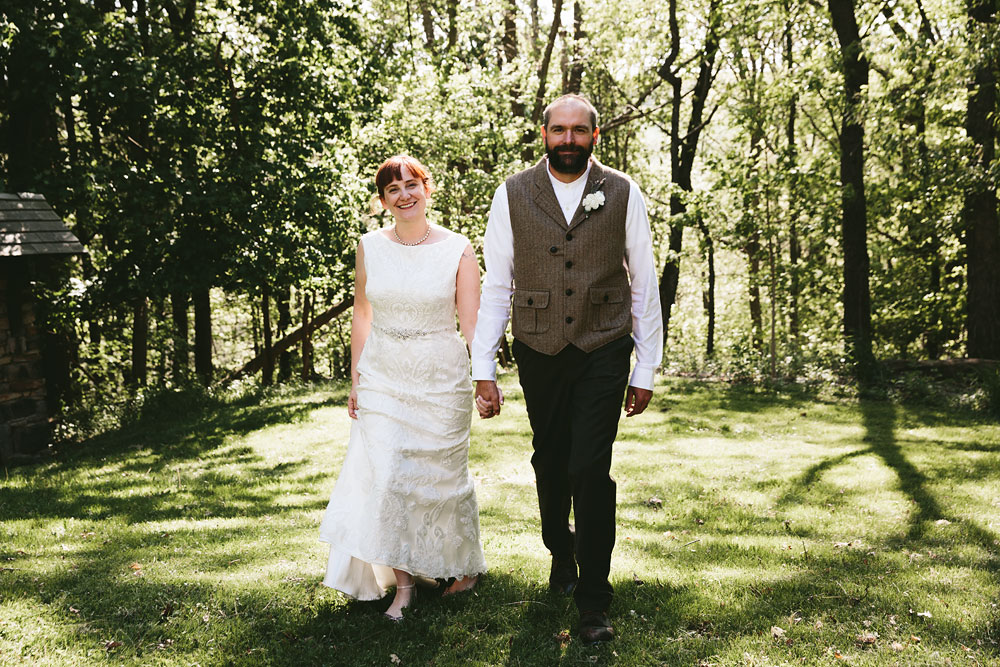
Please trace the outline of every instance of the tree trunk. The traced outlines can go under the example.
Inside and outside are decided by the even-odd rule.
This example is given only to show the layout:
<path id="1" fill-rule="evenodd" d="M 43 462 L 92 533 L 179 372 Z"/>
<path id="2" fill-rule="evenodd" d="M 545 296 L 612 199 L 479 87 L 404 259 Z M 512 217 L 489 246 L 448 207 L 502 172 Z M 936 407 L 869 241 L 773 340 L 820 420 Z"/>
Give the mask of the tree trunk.
<path id="1" fill-rule="evenodd" d="M 284 337 L 288 330 L 291 324 L 290 289 L 286 287 L 279 290 L 276 297 L 276 301 L 278 313 L 277 331 L 279 338 Z M 278 381 L 284 383 L 291 379 L 292 372 L 291 365 L 291 359 L 292 355 L 290 350 L 284 350 L 278 356 Z"/>
<path id="2" fill-rule="evenodd" d="M 530 0 L 529 6 L 530 20 L 530 51 L 533 57 L 537 57 L 539 46 L 539 9 L 538 0 Z"/>
<path id="3" fill-rule="evenodd" d="M 777 298 L 777 283 L 776 254 L 774 246 L 774 235 L 769 233 L 768 240 L 769 286 L 770 308 L 770 339 L 769 343 L 770 373 L 772 379 L 776 378 L 777 342 L 777 314 L 776 310 Z M 770 221 L 767 227 L 771 228 Z"/>
<path id="4" fill-rule="evenodd" d="M 422 21 L 426 49 L 433 54 L 435 51 L 434 26 L 433 16 L 428 0 L 420 0 L 419 5 Z"/>
<path id="5" fill-rule="evenodd" d="M 842 214 L 841 235 L 843 255 L 843 329 L 846 351 L 853 363 L 855 372 L 859 380 L 866 383 L 873 379 L 874 365 L 871 335 L 871 307 L 869 285 L 869 257 L 867 247 L 867 219 L 864 180 L 864 130 L 862 122 L 863 91 L 868 84 L 869 64 L 864 54 L 852 0 L 827 0 L 833 24 L 840 44 L 844 82 L 845 104 L 839 140 Z"/>
<path id="6" fill-rule="evenodd" d="M 195 342 L 195 371 L 203 383 L 207 385 L 211 382 L 213 374 L 212 345 L 213 338 L 212 331 L 210 290 L 206 288 L 195 290 L 193 295 L 194 307 Z"/>
<path id="7" fill-rule="evenodd" d="M 789 324 L 790 336 L 796 349 L 800 331 L 799 304 L 800 297 L 799 266 L 801 255 L 801 246 L 798 228 L 798 183 L 796 129 L 797 106 L 798 98 L 794 92 L 788 104 L 788 118 L 786 128 L 787 153 L 786 172 L 792 176 L 788 186 L 789 244 Z M 793 65 L 793 44 L 790 20 L 785 27 L 785 64 L 787 71 L 791 72 Z"/>
<path id="8" fill-rule="evenodd" d="M 458 30 L 457 22 L 458 4 L 458 0 L 447 0 L 448 33 L 447 36 L 447 49 L 452 50 L 457 46 Z"/>
<path id="9" fill-rule="evenodd" d="M 577 0 L 574 4 L 574 23 L 573 44 L 566 83 L 562 92 L 567 93 L 579 94 L 581 87 L 583 71 L 583 66 L 581 58 L 579 45 L 583 43 L 584 35 L 582 28 L 582 10 L 581 3 Z"/>
<path id="10" fill-rule="evenodd" d="M 703 217 L 698 215 L 698 227 L 702 234 L 702 246 L 707 264 L 707 285 L 703 295 L 703 304 L 708 319 L 706 339 L 706 357 L 710 358 L 714 357 L 714 343 L 716 314 L 715 310 L 715 287 L 716 279 L 714 249 L 714 243 L 708 227 L 705 223 Z"/>
<path id="11" fill-rule="evenodd" d="M 149 310 L 147 297 L 139 297 L 133 305 L 133 321 L 132 334 L 130 383 L 135 388 L 144 387 L 147 383 L 148 330 L 149 326 Z"/>
<path id="12" fill-rule="evenodd" d="M 545 104 L 545 99 L 549 68 L 554 45 L 560 29 L 563 0 L 553 0 L 553 18 L 542 59 L 537 68 L 538 87 L 536 92 L 534 105 L 531 117 L 532 125 L 536 125 L 540 123 Z"/>
<path id="13" fill-rule="evenodd" d="M 272 335 L 270 311 L 270 287 L 264 286 L 261 301 L 262 320 L 263 342 L 262 386 L 271 386 L 273 383 L 274 371 L 274 359 L 272 345 Z"/>
<path id="14" fill-rule="evenodd" d="M 754 223 L 743 249 L 747 257 L 748 277 L 748 293 L 751 324 L 752 345 L 754 350 L 759 353 L 763 351 L 763 330 L 760 285 L 760 257 L 761 251 L 760 232 Z"/>
<path id="15" fill-rule="evenodd" d="M 312 295 L 309 291 L 303 293 L 302 322 L 302 327 L 304 332 L 302 337 L 301 348 L 302 367 L 301 374 L 302 380 L 306 382 L 311 381 L 314 374 L 314 363 L 312 337 L 312 332 L 309 330 L 308 325 L 312 317 Z"/>
<path id="16" fill-rule="evenodd" d="M 676 15 L 676 0 L 670 0 L 670 16 L 671 50 L 658 70 L 658 75 L 672 85 L 673 92 L 671 107 L 671 180 L 681 190 L 690 193 L 693 189 L 691 179 L 696 151 L 703 125 L 703 116 L 708 94 L 712 84 L 714 65 L 719 46 L 718 26 L 719 22 L 719 0 L 709 0 L 709 24 L 702 53 L 699 74 L 692 92 L 691 109 L 687 133 L 682 138 L 679 131 L 682 94 L 681 81 L 671 67 L 679 51 L 680 38 Z M 664 342 L 667 341 L 672 308 L 675 302 L 679 276 L 679 260 L 683 239 L 683 224 L 671 224 L 669 239 L 670 257 L 664 267 L 659 284 Z M 670 212 L 673 219 L 686 212 L 686 206 L 676 190 L 670 197 Z"/>
<path id="17" fill-rule="evenodd" d="M 758 167 L 761 157 L 764 134 L 759 125 L 753 124 L 750 131 L 749 163 L 746 175 L 746 183 L 750 186 L 745 189 L 743 199 L 742 234 L 746 239 L 743 247 L 747 260 L 747 276 L 748 302 L 751 321 L 751 345 L 757 353 L 763 353 L 763 330 L 760 287 L 761 283 L 760 272 L 761 244 L 760 219 L 762 210 L 759 191 L 754 182 L 759 180 Z"/>
<path id="18" fill-rule="evenodd" d="M 175 291 L 170 294 L 173 329 L 172 335 L 173 339 L 173 362 L 172 367 L 174 378 L 179 379 L 188 375 L 190 361 L 190 353 L 188 341 L 189 332 L 188 311 L 188 297 L 184 292 Z"/>
<path id="19" fill-rule="evenodd" d="M 996 185 L 989 175 L 994 168 L 996 135 L 994 119 L 997 109 L 996 61 L 991 49 L 984 46 L 972 50 L 979 58 L 974 65 L 974 79 L 970 84 L 965 129 L 975 146 L 970 165 L 977 177 L 965 194 L 963 212 L 967 261 L 967 303 L 968 357 L 1000 360 L 1000 224 L 998 218 Z M 970 38 L 978 45 L 985 25 L 995 22 L 996 4 L 987 0 L 969 0 L 968 9 Z"/>

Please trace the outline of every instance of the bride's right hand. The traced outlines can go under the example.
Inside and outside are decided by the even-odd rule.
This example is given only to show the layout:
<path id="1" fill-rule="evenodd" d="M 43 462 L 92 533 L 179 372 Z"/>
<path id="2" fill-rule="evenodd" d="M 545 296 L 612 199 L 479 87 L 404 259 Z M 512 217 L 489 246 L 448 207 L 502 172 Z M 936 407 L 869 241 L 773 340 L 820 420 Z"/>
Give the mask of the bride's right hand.
<path id="1" fill-rule="evenodd" d="M 357 419 L 357 410 L 358 406 L 357 401 L 357 390 L 355 386 L 352 386 L 348 400 L 347 405 L 349 416 L 353 419 Z"/>

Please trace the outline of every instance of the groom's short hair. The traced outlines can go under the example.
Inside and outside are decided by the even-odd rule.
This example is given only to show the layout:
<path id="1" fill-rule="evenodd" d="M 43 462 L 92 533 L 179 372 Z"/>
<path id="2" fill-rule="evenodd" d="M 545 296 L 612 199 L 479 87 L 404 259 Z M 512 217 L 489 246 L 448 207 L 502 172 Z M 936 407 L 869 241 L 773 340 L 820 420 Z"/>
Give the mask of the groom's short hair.
<path id="1" fill-rule="evenodd" d="M 593 130 L 598 127 L 598 112 L 591 102 L 584 96 L 577 94 L 565 94 L 552 101 L 550 104 L 545 107 L 542 117 L 543 123 L 543 127 L 548 127 L 549 120 L 551 115 L 551 110 L 556 107 L 567 102 L 573 101 L 581 104 L 587 108 Z"/>

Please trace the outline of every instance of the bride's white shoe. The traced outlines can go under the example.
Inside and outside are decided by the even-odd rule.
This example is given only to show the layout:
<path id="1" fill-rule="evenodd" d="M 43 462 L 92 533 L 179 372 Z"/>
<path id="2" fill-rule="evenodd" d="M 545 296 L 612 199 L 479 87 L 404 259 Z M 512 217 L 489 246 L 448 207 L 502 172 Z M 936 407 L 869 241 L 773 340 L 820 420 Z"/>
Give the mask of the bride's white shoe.
<path id="1" fill-rule="evenodd" d="M 403 621 L 404 616 L 403 611 L 411 606 L 416 596 L 416 591 L 413 583 L 408 585 L 397 586 L 396 591 L 396 595 L 390 608 L 384 614 L 385 617 L 395 622 Z M 411 591 L 406 601 L 397 608 L 397 613 L 393 613 L 393 609 L 400 597 L 400 591 Z"/>

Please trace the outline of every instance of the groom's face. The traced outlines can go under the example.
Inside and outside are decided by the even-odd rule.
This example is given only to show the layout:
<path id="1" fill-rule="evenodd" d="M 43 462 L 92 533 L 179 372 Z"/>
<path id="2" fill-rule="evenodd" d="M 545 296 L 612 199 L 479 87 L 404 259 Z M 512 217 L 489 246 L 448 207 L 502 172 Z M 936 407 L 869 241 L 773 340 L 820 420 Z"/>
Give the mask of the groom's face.
<path id="1" fill-rule="evenodd" d="M 551 109 L 549 121 L 542 129 L 542 133 L 550 166 L 554 171 L 566 174 L 579 174 L 584 171 L 598 136 L 599 130 L 592 126 L 588 109 L 584 105 L 568 102 Z"/>

